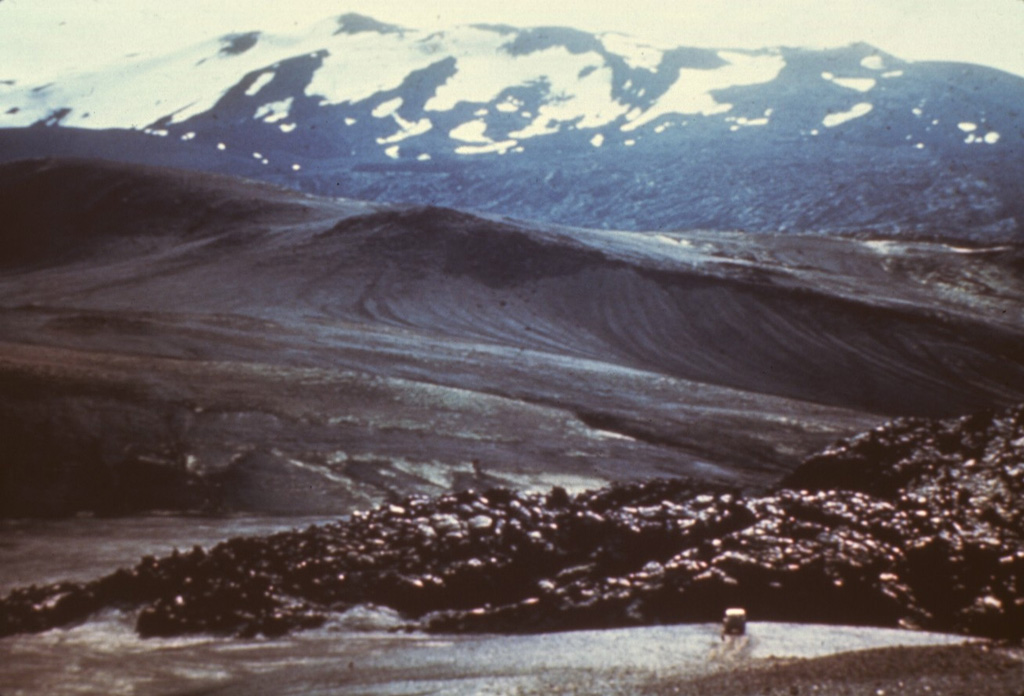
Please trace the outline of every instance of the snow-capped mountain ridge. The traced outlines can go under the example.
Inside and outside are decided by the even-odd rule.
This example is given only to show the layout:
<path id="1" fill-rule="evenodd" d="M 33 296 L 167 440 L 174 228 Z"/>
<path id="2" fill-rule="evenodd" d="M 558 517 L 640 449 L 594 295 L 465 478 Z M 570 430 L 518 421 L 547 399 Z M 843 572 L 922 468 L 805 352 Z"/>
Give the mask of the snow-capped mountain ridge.
<path id="1" fill-rule="evenodd" d="M 977 66 L 906 62 L 863 43 L 826 51 L 788 48 L 733 50 L 657 47 L 617 34 L 589 34 L 575 29 L 468 25 L 430 34 L 351 14 L 327 19 L 287 35 L 242 30 L 161 55 L 126 57 L 118 65 L 0 85 L 0 135 L 18 140 L 5 157 L 64 154 L 53 142 L 73 135 L 77 154 L 171 163 L 264 178 L 323 194 L 437 204 L 599 227 L 652 228 L 707 226 L 778 229 L 841 228 L 883 224 L 922 232 L 954 223 L 984 233 L 1019 229 L 1024 219 L 1013 162 L 1024 145 L 1024 79 Z M 822 173 L 827 161 L 829 184 L 809 198 L 804 192 Z M 113 148 L 99 135 L 97 131 L 120 133 Z M 871 188 L 847 198 L 836 191 L 861 188 L 867 180 Z"/>
<path id="2" fill-rule="evenodd" d="M 212 111 L 239 85 L 253 101 L 249 118 L 289 131 L 295 100 L 315 100 L 319 107 L 344 107 L 341 122 L 351 127 L 364 114 L 395 123 L 394 133 L 378 136 L 383 153 L 395 152 L 391 146 L 436 129 L 429 115 L 453 114 L 460 106 L 476 106 L 467 119 L 446 129 L 450 153 L 509 152 L 530 139 L 567 130 L 615 130 L 625 133 L 678 126 L 689 117 L 721 117 L 732 130 L 769 124 L 773 112 L 742 113 L 720 91 L 773 83 L 804 56 L 792 50 L 734 51 L 680 48 L 668 50 L 645 45 L 618 34 L 592 35 L 566 28 L 527 29 L 474 25 L 431 34 L 384 24 L 356 14 L 320 22 L 301 35 L 246 32 L 228 35 L 159 58 L 131 59 L 106 71 L 59 77 L 49 84 L 8 85 L 0 97 L 0 124 L 7 128 L 59 122 L 63 127 L 148 129 L 158 133 Z M 843 62 L 827 56 L 824 64 L 840 63 L 822 74 L 818 91 L 832 92 L 834 98 L 812 115 L 821 129 L 839 126 L 871 112 L 871 96 L 905 75 L 905 63 L 865 45 L 850 46 Z M 286 74 L 290 103 L 268 88 L 285 65 L 313 61 L 305 81 Z M 412 94 L 420 81 L 424 95 Z"/>

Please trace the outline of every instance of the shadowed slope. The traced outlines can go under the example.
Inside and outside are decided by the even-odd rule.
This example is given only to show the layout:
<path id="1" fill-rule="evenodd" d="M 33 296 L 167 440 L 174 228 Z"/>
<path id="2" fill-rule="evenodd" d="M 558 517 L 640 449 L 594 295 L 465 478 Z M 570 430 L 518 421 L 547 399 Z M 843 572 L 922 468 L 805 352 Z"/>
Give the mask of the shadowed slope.
<path id="1" fill-rule="evenodd" d="M 95 452 L 93 466 L 131 466 L 125 447 L 137 439 L 122 412 L 174 414 L 189 427 L 151 426 L 143 440 L 162 452 L 142 452 L 204 485 L 219 480 L 215 499 L 228 506 L 303 510 L 310 500 L 376 500 L 383 494 L 500 483 L 531 486 L 568 474 L 581 483 L 672 473 L 760 486 L 830 439 L 873 422 L 880 415 L 941 415 L 1024 399 L 1021 252 L 1015 246 L 958 248 L 941 243 L 695 232 L 658 235 L 539 226 L 428 207 L 390 207 L 316 199 L 239 180 L 88 162 L 29 162 L 0 167 L 0 208 L 11 221 L 3 242 L 15 250 L 0 277 L 5 368 L 13 375 L 44 373 L 41 385 L 5 398 L 15 434 L 27 453 L 45 443 L 54 462 L 67 460 L 64 450 Z M 24 427 L 24 413 L 67 414 L 69 428 Z M 87 399 L 68 385 L 83 380 L 94 390 Z M 120 381 L 134 386 L 128 398 L 109 387 Z M 50 345 L 52 355 L 12 344 Z"/>
<path id="2" fill-rule="evenodd" d="M 159 248 L 251 228 L 255 219 L 262 225 L 287 220 L 293 223 L 316 216 L 313 199 L 269 185 L 213 175 L 196 175 L 188 172 L 83 160 L 35 160 L 18 162 L 0 167 L 0 219 L 4 220 L 0 266 L 12 270 L 25 266 L 47 266 L 64 263 L 102 252 L 107 262 L 118 248 L 125 256 L 136 256 Z"/>

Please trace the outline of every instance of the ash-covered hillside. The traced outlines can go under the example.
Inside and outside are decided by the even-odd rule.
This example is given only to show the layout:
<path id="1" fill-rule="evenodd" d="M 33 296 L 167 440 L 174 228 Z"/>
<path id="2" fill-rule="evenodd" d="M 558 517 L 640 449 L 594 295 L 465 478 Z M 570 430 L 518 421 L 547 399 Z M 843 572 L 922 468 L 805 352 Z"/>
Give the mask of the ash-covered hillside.
<path id="1" fill-rule="evenodd" d="M 596 488 L 606 482 L 674 475 L 761 490 L 823 445 L 894 415 L 939 416 L 1024 401 L 1021 247 L 1015 245 L 725 232 L 622 233 L 482 217 L 442 208 L 391 206 L 314 197 L 252 181 L 107 162 L 38 160 L 0 166 L 0 245 L 4 250 L 0 274 L 0 434 L 5 443 L 0 504 L 3 516 L 130 513 L 157 509 L 320 513 L 347 511 L 404 495 L 506 486 L 523 490 Z"/>
<path id="2" fill-rule="evenodd" d="M 731 229 L 802 232 L 867 229 L 920 237 L 939 234 L 986 239 L 1019 237 L 1024 220 L 1022 190 L 1024 79 L 995 70 L 966 64 L 907 62 L 863 43 L 829 50 L 779 48 L 754 51 L 652 46 L 620 34 L 595 35 L 571 29 L 473 25 L 431 33 L 348 14 L 278 35 L 240 29 L 166 54 L 126 56 L 105 67 L 34 75 L 29 81 L 0 80 L 0 141 L 3 160 L 50 155 L 105 157 L 257 177 L 322 195 L 452 207 L 587 227 L 631 229 Z"/>

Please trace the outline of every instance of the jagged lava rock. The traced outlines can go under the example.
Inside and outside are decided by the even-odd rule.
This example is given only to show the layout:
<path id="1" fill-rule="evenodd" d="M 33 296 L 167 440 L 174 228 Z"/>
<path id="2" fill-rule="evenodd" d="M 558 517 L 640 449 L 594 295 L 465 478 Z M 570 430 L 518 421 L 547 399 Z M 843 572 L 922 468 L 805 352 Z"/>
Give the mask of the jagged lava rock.
<path id="1" fill-rule="evenodd" d="M 141 607 L 136 628 L 144 637 L 202 632 L 273 635 L 323 624 L 334 613 L 365 602 L 402 611 L 411 626 L 430 630 L 528 632 L 660 623 L 716 620 L 726 606 L 743 606 L 757 619 L 915 627 L 1013 639 L 1024 637 L 1024 549 L 1020 500 L 1024 478 L 1024 406 L 1009 410 L 949 420 L 899 420 L 837 445 L 810 459 L 770 494 L 746 498 L 737 490 L 677 479 L 617 485 L 572 496 L 557 487 L 545 496 L 498 488 L 483 492 L 465 491 L 433 498 L 409 498 L 334 523 L 257 538 L 235 538 L 212 547 L 143 562 L 92 582 L 16 589 L 0 603 L 0 636 L 80 622 L 104 606 Z"/>

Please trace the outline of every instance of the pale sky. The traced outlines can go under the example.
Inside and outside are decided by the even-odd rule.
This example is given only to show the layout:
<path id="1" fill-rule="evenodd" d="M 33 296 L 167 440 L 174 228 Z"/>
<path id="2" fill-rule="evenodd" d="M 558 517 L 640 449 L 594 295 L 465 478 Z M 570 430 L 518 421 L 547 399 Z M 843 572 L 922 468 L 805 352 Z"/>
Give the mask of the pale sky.
<path id="1" fill-rule="evenodd" d="M 0 80 L 17 78 L 19 71 L 42 61 L 64 69 L 104 63 L 130 52 L 159 53 L 225 33 L 258 30 L 289 33 L 323 18 L 354 11 L 411 28 L 434 29 L 460 24 L 486 22 L 526 26 L 563 25 L 596 32 L 619 31 L 667 48 L 682 45 L 722 48 L 758 48 L 772 46 L 828 47 L 864 41 L 906 60 L 951 60 L 989 65 L 1024 77 L 1024 0 L 707 0 L 357 0 L 64 0 L 0 0 Z"/>

